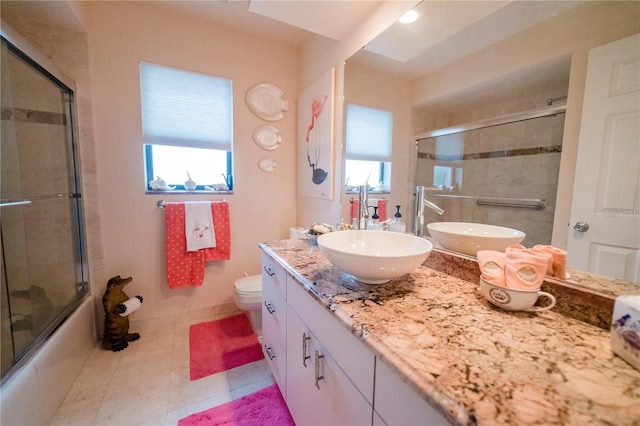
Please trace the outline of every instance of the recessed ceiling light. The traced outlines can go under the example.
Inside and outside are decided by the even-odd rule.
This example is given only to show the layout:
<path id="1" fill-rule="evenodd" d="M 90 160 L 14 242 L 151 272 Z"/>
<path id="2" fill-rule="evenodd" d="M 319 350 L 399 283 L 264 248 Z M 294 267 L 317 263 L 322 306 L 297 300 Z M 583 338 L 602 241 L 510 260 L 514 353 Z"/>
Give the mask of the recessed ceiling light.
<path id="1" fill-rule="evenodd" d="M 406 24 L 411 23 L 417 20 L 419 16 L 418 12 L 415 10 L 411 9 L 406 12 L 399 18 L 399 22 Z"/>

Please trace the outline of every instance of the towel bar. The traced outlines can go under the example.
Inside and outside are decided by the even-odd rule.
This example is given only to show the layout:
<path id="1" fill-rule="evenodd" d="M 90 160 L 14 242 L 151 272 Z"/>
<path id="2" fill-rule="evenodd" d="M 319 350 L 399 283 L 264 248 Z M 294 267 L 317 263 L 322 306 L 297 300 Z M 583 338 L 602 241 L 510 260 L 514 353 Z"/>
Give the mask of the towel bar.
<path id="1" fill-rule="evenodd" d="M 158 209 L 164 209 L 166 205 L 166 202 L 163 200 L 158 200 L 156 204 Z M 224 199 L 218 200 L 211 200 L 212 201 L 221 201 L 223 202 L 227 200 L 223 198 Z M 209 200 L 205 200 L 205 201 L 209 201 Z"/>
<path id="2" fill-rule="evenodd" d="M 483 206 L 509 207 L 520 208 L 527 208 L 537 210 L 543 210 L 545 207 L 544 200 L 539 200 L 537 199 L 533 200 L 517 199 L 507 200 L 509 199 L 504 200 L 494 199 L 496 200 L 488 199 L 476 199 L 476 205 Z"/>

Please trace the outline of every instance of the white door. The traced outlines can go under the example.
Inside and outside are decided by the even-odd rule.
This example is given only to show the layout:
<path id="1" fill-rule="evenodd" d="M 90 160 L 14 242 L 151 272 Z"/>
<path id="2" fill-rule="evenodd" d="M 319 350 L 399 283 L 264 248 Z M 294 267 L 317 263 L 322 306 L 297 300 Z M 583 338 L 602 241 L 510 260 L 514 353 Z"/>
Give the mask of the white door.
<path id="1" fill-rule="evenodd" d="M 570 230 L 567 249 L 569 267 L 640 283 L 640 67 L 640 34 L 633 36 L 591 50 L 589 56 L 572 204 Z"/>

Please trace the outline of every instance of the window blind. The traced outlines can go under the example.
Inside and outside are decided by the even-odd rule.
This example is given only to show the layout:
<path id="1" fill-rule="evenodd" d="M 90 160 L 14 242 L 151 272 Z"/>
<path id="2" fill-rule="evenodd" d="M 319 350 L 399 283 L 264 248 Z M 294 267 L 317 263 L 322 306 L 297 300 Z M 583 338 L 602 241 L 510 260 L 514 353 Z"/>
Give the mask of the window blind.
<path id="1" fill-rule="evenodd" d="M 353 104 L 347 104 L 346 121 L 346 155 L 348 159 L 370 161 L 381 161 L 379 162 L 391 161 L 392 149 L 393 116 L 391 111 L 376 109 Z"/>
<path id="2" fill-rule="evenodd" d="M 152 144 L 215 149 L 232 151 L 232 80 L 143 62 L 140 65 L 140 79 L 143 143 Z"/>

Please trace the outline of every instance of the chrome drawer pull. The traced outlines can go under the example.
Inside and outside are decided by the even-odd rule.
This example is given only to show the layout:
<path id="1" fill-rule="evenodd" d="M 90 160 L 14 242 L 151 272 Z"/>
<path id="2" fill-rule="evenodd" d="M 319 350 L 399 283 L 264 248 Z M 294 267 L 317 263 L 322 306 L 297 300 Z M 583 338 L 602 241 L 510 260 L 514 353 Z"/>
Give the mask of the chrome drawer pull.
<path id="1" fill-rule="evenodd" d="M 264 304 L 268 312 L 272 315 L 276 312 L 276 311 L 271 304 L 266 301 L 265 300 Z"/>
<path id="2" fill-rule="evenodd" d="M 307 341 L 311 339 L 309 335 L 308 337 L 304 331 L 302 334 L 302 355 L 303 359 L 302 363 L 305 368 L 307 367 L 306 362 L 306 360 L 310 359 L 311 357 L 307 355 Z"/>
<path id="3" fill-rule="evenodd" d="M 273 360 L 276 356 L 273 352 L 270 346 L 269 348 L 265 343 L 264 347 L 267 354 L 270 360 Z"/>
<path id="4" fill-rule="evenodd" d="M 276 274 L 271 269 L 266 266 L 263 267 L 263 268 L 266 273 L 271 277 L 272 277 Z"/>
<path id="5" fill-rule="evenodd" d="M 324 355 L 319 355 L 319 353 L 316 349 L 315 354 L 315 386 L 319 389 L 320 389 L 319 384 L 319 380 L 323 379 L 324 377 L 320 375 L 320 367 L 319 363 L 321 358 L 324 358 Z"/>

